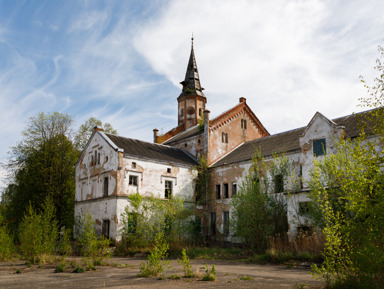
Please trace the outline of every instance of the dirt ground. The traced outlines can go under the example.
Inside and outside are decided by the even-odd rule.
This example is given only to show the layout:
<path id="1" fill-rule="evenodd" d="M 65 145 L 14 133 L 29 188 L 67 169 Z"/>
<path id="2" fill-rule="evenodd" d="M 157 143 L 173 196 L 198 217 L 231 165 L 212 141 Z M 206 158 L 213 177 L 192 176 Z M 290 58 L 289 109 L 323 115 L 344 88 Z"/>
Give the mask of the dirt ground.
<path id="1" fill-rule="evenodd" d="M 205 265 L 215 265 L 217 273 L 215 282 L 201 281 L 201 278 L 192 278 L 170 279 L 176 276 L 182 276 L 182 268 L 175 260 L 171 261 L 170 266 L 165 273 L 165 281 L 155 277 L 144 278 L 136 276 L 139 272 L 139 266 L 143 259 L 123 258 L 115 257 L 109 260 L 110 266 L 98 266 L 96 271 L 88 271 L 84 273 L 72 273 L 73 268 L 68 265 L 66 271 L 62 273 L 54 273 L 55 265 L 46 265 L 40 266 L 34 265 L 30 268 L 22 261 L 0 263 L 0 288 L 58 288 L 62 289 L 71 288 L 154 288 L 158 289 L 167 288 L 264 288 L 323 288 L 323 283 L 312 278 L 306 267 L 300 265 L 292 268 L 282 265 L 261 265 L 239 262 L 192 260 L 193 271 L 198 271 L 202 276 L 205 272 Z M 241 280 L 243 276 L 250 277 L 254 280 Z M 72 258 L 71 260 L 80 261 L 80 259 Z"/>

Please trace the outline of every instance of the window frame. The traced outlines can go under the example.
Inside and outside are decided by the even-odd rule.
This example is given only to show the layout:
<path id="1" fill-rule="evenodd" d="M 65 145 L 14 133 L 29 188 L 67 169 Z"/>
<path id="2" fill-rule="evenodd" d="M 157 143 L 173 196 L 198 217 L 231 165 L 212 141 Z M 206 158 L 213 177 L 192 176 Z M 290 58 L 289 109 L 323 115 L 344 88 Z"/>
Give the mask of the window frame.
<path id="1" fill-rule="evenodd" d="M 216 184 L 215 189 L 216 195 L 216 199 L 221 199 L 221 184 Z"/>
<path id="2" fill-rule="evenodd" d="M 228 183 L 224 183 L 223 186 L 223 194 L 224 198 L 229 198 L 229 185 Z"/>
<path id="3" fill-rule="evenodd" d="M 320 139 L 313 140 L 312 144 L 313 154 L 316 157 L 324 155 L 326 155 L 326 139 L 324 138 Z"/>
<path id="4" fill-rule="evenodd" d="M 172 199 L 173 182 L 169 180 L 165 180 L 164 185 L 164 198 L 167 199 Z"/>
<path id="5" fill-rule="evenodd" d="M 108 197 L 109 185 L 109 180 L 108 176 L 106 177 L 104 177 L 103 188 L 103 197 Z"/>
<path id="6" fill-rule="evenodd" d="M 129 180 L 128 184 L 132 186 L 136 186 L 137 188 L 138 184 L 138 176 L 134 175 L 129 175 Z"/>

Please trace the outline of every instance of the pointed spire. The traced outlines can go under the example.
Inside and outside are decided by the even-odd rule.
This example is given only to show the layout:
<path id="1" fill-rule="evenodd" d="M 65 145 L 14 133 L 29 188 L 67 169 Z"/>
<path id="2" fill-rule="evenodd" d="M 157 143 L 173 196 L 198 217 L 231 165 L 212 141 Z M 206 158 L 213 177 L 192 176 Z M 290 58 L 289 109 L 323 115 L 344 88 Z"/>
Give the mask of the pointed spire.
<path id="1" fill-rule="evenodd" d="M 193 42 L 194 38 L 192 33 L 191 44 L 191 52 L 186 72 L 185 79 L 185 80 L 179 83 L 183 85 L 182 92 L 180 96 L 191 94 L 202 96 L 204 97 L 202 90 L 205 90 L 201 86 L 198 71 L 195 57 L 194 53 Z"/>

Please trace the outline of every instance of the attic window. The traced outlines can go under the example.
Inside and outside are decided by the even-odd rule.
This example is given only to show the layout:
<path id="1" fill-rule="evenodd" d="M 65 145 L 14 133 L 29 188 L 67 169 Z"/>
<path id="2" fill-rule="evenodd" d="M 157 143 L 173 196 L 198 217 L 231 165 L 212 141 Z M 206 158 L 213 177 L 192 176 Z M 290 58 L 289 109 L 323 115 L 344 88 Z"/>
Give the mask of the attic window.
<path id="1" fill-rule="evenodd" d="M 247 120 L 245 119 L 241 119 L 241 128 L 243 129 L 247 129 Z"/>
<path id="2" fill-rule="evenodd" d="M 167 173 L 171 173 L 171 168 L 167 168 Z"/>
<path id="3" fill-rule="evenodd" d="M 136 169 L 136 162 L 132 162 L 132 168 L 135 169 Z"/>
<path id="4" fill-rule="evenodd" d="M 223 132 L 222 135 L 222 142 L 224 143 L 228 143 L 228 133 Z"/>
<path id="5" fill-rule="evenodd" d="M 314 140 L 313 143 L 313 152 L 314 156 L 318 156 L 325 155 L 326 153 L 326 140 L 324 139 L 320 139 L 318 140 Z"/>

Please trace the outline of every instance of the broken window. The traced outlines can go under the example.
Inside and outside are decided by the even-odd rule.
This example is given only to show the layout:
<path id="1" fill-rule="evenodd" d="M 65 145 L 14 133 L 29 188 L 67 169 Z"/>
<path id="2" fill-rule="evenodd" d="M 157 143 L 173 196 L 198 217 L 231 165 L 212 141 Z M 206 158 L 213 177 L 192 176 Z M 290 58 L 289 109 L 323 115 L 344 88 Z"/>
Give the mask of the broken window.
<path id="1" fill-rule="evenodd" d="M 299 202 L 299 214 L 302 215 L 308 215 L 309 213 L 310 208 L 309 203 L 310 202 Z"/>
<path id="2" fill-rule="evenodd" d="M 107 238 L 109 238 L 110 234 L 110 220 L 103 220 L 102 227 L 102 235 L 106 237 Z"/>
<path id="3" fill-rule="evenodd" d="M 171 173 L 171 168 L 167 168 L 167 173 Z"/>
<path id="4" fill-rule="evenodd" d="M 278 193 L 284 192 L 284 179 L 282 174 L 279 174 L 275 176 L 274 179 L 275 192 Z"/>
<path id="5" fill-rule="evenodd" d="M 223 214 L 223 234 L 225 235 L 229 235 L 229 213 L 228 211 L 224 211 Z"/>
<path id="6" fill-rule="evenodd" d="M 232 183 L 232 196 L 236 195 L 237 193 L 237 184 L 236 183 Z"/>
<path id="7" fill-rule="evenodd" d="M 137 176 L 129 175 L 129 185 L 137 186 L 137 182 L 138 184 L 137 179 L 138 179 Z"/>
<path id="8" fill-rule="evenodd" d="M 320 139 L 318 140 L 314 140 L 313 143 L 313 152 L 314 156 L 318 156 L 325 155 L 326 153 L 326 140 L 324 139 Z"/>
<path id="9" fill-rule="evenodd" d="M 171 199 L 172 195 L 172 181 L 165 181 L 165 199 Z"/>
<path id="10" fill-rule="evenodd" d="M 223 186 L 224 184 L 224 189 L 223 187 L 224 192 L 224 196 L 225 198 L 229 198 L 229 188 L 228 183 L 224 183 Z"/>
<path id="11" fill-rule="evenodd" d="M 108 177 L 105 177 L 104 180 L 104 197 L 107 197 L 108 195 Z"/>
<path id="12" fill-rule="evenodd" d="M 220 184 L 217 184 L 216 187 L 216 197 L 217 199 L 221 199 L 221 188 Z"/>
<path id="13" fill-rule="evenodd" d="M 211 212 L 210 215 L 210 234 L 212 235 L 216 235 L 216 214 L 215 212 Z"/>

